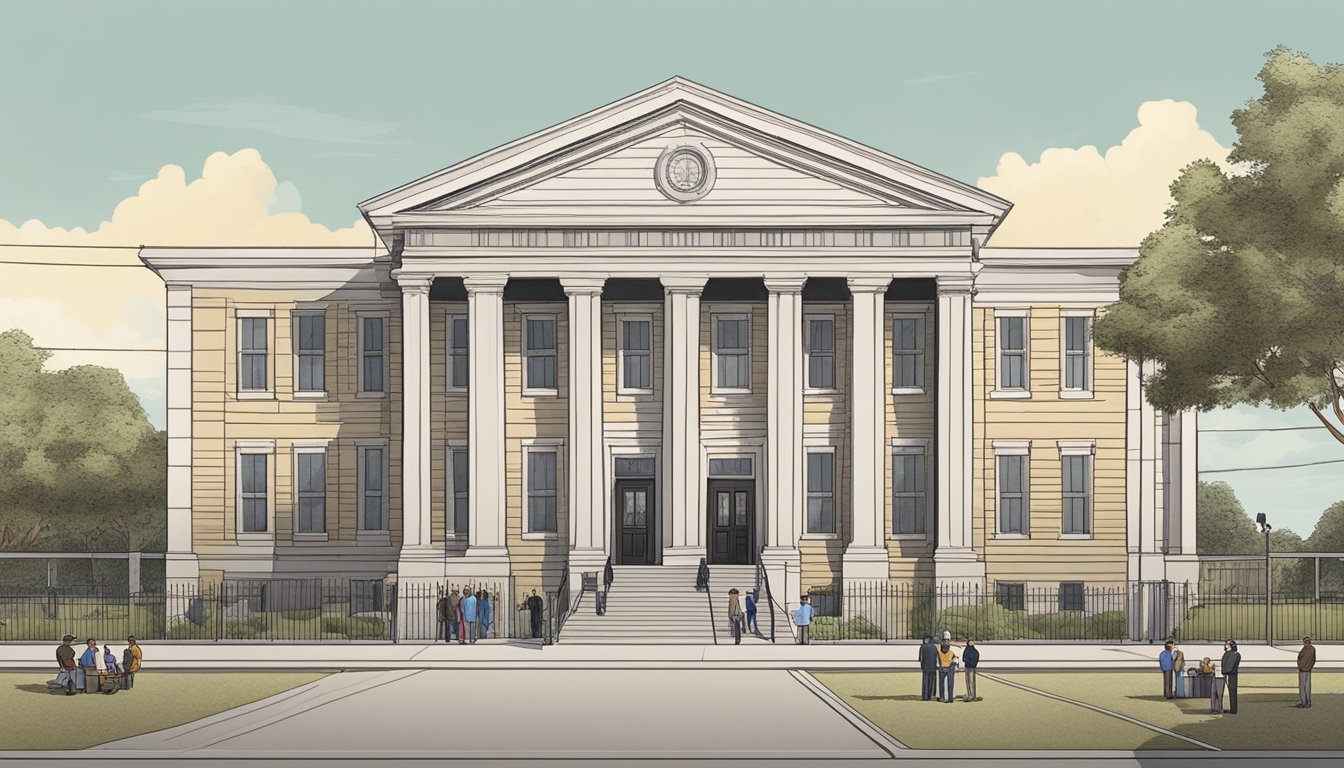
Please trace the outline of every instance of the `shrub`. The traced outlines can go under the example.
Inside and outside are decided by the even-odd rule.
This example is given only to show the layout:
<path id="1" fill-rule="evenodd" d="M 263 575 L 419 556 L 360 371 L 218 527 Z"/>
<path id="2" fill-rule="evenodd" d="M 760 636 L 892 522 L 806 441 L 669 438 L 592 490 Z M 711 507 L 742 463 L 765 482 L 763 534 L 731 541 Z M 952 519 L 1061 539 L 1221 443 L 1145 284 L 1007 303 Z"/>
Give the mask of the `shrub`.
<path id="1" fill-rule="evenodd" d="M 320 609 L 308 609 L 304 610 L 295 610 L 279 612 L 276 615 L 277 618 L 294 621 L 311 621 L 319 618 L 321 614 Z"/>
<path id="2" fill-rule="evenodd" d="M 937 627 L 950 630 L 954 637 L 962 638 L 969 637 L 986 640 L 1040 639 L 1039 635 L 1031 629 L 1024 611 L 1010 611 L 998 604 L 957 606 L 943 610 L 939 616 Z"/>
<path id="3" fill-rule="evenodd" d="M 338 635 L 343 635 L 351 639 L 381 639 L 386 637 L 387 632 L 385 624 L 382 619 L 371 617 L 361 617 L 332 614 L 323 614 L 321 621 L 321 630 L 323 634 Z"/>

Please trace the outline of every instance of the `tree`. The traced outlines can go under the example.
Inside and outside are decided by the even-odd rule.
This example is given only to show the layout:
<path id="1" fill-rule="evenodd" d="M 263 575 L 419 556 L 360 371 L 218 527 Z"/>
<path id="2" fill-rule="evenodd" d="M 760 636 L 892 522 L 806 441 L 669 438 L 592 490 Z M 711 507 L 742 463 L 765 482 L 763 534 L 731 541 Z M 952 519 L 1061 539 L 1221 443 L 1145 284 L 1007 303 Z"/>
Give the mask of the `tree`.
<path id="1" fill-rule="evenodd" d="M 0 389 L 0 549 L 85 550 L 88 531 L 97 528 L 126 531 L 128 535 L 103 537 L 98 545 L 105 549 L 116 545 L 162 548 L 166 526 L 166 437 L 153 427 L 119 371 L 95 366 L 78 366 L 57 372 L 42 369 L 50 354 L 33 346 L 31 337 L 17 329 L 0 333 L 0 374 L 7 385 Z"/>
<path id="2" fill-rule="evenodd" d="M 1263 542 L 1256 530 L 1255 525 L 1237 498 L 1231 486 L 1224 482 L 1207 483 L 1200 481 L 1197 490 L 1196 530 L 1199 555 L 1210 555 L 1255 554 L 1263 551 Z"/>
<path id="3" fill-rule="evenodd" d="M 1095 322 L 1096 345 L 1130 360 L 1158 362 L 1159 371 L 1146 382 L 1149 402 L 1162 410 L 1209 409 L 1236 404 L 1268 405 L 1282 410 L 1306 404 L 1337 440 L 1344 444 L 1344 429 L 1330 420 L 1328 410 L 1344 424 L 1344 333 L 1344 179 L 1344 67 L 1317 65 L 1308 57 L 1281 47 L 1270 53 L 1259 74 L 1264 94 L 1231 116 L 1239 137 L 1230 156 L 1235 168 L 1226 174 L 1211 160 L 1198 161 L 1185 168 L 1171 188 L 1175 201 L 1162 228 L 1143 240 L 1139 259 L 1123 274 L 1119 301 Z"/>

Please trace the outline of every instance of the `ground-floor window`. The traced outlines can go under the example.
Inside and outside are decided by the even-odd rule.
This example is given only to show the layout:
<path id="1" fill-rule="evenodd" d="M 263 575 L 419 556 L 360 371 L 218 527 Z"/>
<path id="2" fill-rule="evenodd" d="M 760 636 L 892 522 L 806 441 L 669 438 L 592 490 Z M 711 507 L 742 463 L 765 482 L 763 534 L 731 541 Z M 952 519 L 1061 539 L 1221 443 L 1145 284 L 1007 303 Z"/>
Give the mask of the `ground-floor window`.
<path id="1" fill-rule="evenodd" d="M 455 536 L 464 537 L 469 535 L 469 454 L 467 448 L 450 448 L 448 472 L 450 483 L 447 506 L 449 517 L 448 523 L 450 532 Z"/>
<path id="2" fill-rule="evenodd" d="M 1021 583 L 1014 583 L 996 582 L 996 602 L 1005 609 L 1015 611 L 1025 610 L 1025 585 Z"/>
<path id="3" fill-rule="evenodd" d="M 240 500 L 242 507 L 242 533 L 265 533 L 268 529 L 268 455 L 263 453 L 244 453 L 239 456 L 240 464 Z"/>
<path id="4" fill-rule="evenodd" d="M 325 472 L 325 451 L 321 449 L 308 449 L 296 451 L 296 474 L 295 483 L 297 520 L 295 529 L 299 533 L 322 533 L 326 531 L 325 520 L 326 483 Z"/>
<path id="5" fill-rule="evenodd" d="M 1062 612 L 1069 611 L 1084 611 L 1085 607 L 1084 592 L 1084 584 L 1080 582 L 1064 582 L 1059 585 L 1058 610 Z"/>
<path id="6" fill-rule="evenodd" d="M 383 446 L 361 446 L 359 450 L 360 465 L 359 474 L 360 498 L 360 531 L 386 531 L 385 501 L 386 497 L 386 452 Z"/>
<path id="7" fill-rule="evenodd" d="M 534 533 L 558 533 L 557 517 L 558 499 L 558 452 L 554 447 L 534 448 L 526 450 L 526 502 L 528 525 L 528 531 Z"/>
<path id="8" fill-rule="evenodd" d="M 835 454 L 833 448 L 811 449 L 807 453 L 807 533 L 813 534 L 836 533 L 835 514 Z"/>

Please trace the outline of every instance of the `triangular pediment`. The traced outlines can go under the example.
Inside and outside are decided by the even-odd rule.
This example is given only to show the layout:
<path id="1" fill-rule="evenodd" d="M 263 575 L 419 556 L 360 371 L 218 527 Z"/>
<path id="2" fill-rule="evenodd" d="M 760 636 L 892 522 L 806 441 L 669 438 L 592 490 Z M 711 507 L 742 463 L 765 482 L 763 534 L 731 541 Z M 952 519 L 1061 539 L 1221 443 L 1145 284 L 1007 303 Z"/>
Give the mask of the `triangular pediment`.
<path id="1" fill-rule="evenodd" d="M 385 237 L 400 226 L 491 226 L 590 225 L 779 224 L 803 216 L 814 221 L 900 226 L 904 220 L 993 227 L 1010 207 L 1006 200 L 843 138 L 677 78 L 454 166 L 360 204 L 361 210 Z M 710 180 L 692 199 L 678 199 L 658 175 L 668 173 L 659 160 L 683 146 L 693 146 L 711 167 Z"/>

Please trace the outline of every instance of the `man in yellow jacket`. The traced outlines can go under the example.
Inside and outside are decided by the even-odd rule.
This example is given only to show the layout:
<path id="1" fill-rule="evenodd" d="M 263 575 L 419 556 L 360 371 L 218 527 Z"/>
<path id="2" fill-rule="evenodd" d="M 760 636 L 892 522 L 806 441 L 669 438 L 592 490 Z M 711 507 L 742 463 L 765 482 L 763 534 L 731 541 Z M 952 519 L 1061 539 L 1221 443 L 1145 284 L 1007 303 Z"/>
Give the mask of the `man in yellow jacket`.
<path id="1" fill-rule="evenodd" d="M 130 689 L 133 685 L 134 675 L 140 669 L 142 658 L 142 651 L 135 638 L 131 635 L 127 640 L 127 647 L 123 654 L 123 661 L 124 689 Z"/>

